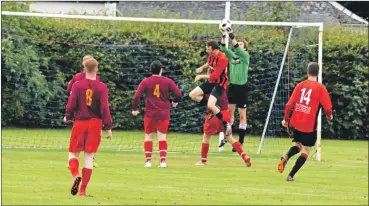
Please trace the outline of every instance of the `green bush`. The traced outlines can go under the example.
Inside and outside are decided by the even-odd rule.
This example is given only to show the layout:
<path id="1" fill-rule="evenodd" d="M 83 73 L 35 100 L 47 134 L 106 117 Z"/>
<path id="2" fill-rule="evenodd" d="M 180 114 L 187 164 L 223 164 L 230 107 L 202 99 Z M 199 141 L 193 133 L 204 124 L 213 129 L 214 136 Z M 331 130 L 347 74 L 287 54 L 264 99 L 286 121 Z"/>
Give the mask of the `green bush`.
<path id="1" fill-rule="evenodd" d="M 202 53 L 205 47 L 204 40 L 220 37 L 215 26 L 208 26 L 205 31 L 203 25 L 170 24 L 109 21 L 96 21 L 67 19 L 47 19 L 3 16 L 2 41 L 2 125 L 32 126 L 39 127 L 63 127 L 62 119 L 64 115 L 67 98 L 65 91 L 68 82 L 74 74 L 81 70 L 81 58 L 87 54 L 93 55 L 99 62 L 99 73 L 101 80 L 107 84 L 110 92 L 110 104 L 115 128 L 128 129 L 142 129 L 142 117 L 133 119 L 130 113 L 133 94 L 139 82 L 149 74 L 148 67 L 151 61 L 158 59 L 166 66 L 164 75 L 173 79 L 178 84 L 184 95 L 182 102 L 172 113 L 172 131 L 185 132 L 200 132 L 205 109 L 188 99 L 188 94 L 197 84 L 192 83 L 195 69 L 206 61 Z M 326 28 L 324 33 L 323 82 L 327 87 L 332 98 L 334 111 L 334 120 L 330 122 L 323 121 L 323 138 L 358 139 L 368 139 L 368 115 L 367 111 L 368 99 L 368 47 L 367 36 L 337 28 Z M 249 131 L 253 134 L 260 134 L 263 128 L 274 86 L 271 81 L 275 81 L 282 58 L 288 32 L 284 31 L 271 34 L 271 28 L 254 27 L 238 31 L 247 34 L 245 37 L 250 43 L 251 64 L 249 77 L 250 89 L 248 116 Z M 316 39 L 318 33 L 304 32 L 306 37 L 295 40 L 291 54 L 297 58 L 291 62 L 291 68 L 297 70 L 296 77 L 304 77 L 307 61 L 316 61 L 317 51 L 300 46 Z M 166 12 L 155 16 L 173 18 L 181 18 L 177 15 Z M 274 108 L 275 115 L 280 117 L 283 108 Z M 291 18 L 291 15 L 279 15 L 278 19 Z M 279 135 L 284 130 L 271 128 Z M 16 6 L 4 5 L 16 10 Z M 291 89 L 296 84 L 291 81 Z M 278 96 L 277 101 L 284 101 Z M 292 11 L 292 7 L 285 7 Z M 277 4 L 278 8 L 284 8 Z"/>

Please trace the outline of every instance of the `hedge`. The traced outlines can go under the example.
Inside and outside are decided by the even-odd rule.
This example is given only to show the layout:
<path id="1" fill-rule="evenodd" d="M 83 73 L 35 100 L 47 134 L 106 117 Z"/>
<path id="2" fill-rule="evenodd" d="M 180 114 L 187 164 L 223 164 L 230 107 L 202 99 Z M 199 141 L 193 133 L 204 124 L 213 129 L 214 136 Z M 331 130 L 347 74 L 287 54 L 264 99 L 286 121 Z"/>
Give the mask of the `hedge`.
<path id="1" fill-rule="evenodd" d="M 110 104 L 115 128 L 129 130 L 142 128 L 142 117 L 132 118 L 130 111 L 132 97 L 139 82 L 149 75 L 148 67 L 151 61 L 158 59 L 165 64 L 165 75 L 173 79 L 180 87 L 184 95 L 182 102 L 172 113 L 172 131 L 196 133 L 200 132 L 205 110 L 189 99 L 188 94 L 197 84 L 192 83 L 194 75 L 194 69 L 205 62 L 204 51 L 206 39 L 219 37 L 216 27 L 199 25 L 122 22 L 29 18 L 3 16 L 2 46 L 2 126 L 63 127 L 62 119 L 67 99 L 65 91 L 66 85 L 73 75 L 81 70 L 81 58 L 87 54 L 93 55 L 100 63 L 99 72 L 101 80 L 107 84 L 110 92 Z M 368 41 L 366 36 L 337 27 L 324 30 L 323 81 L 331 95 L 334 109 L 334 120 L 330 122 L 323 121 L 323 138 L 352 139 L 368 139 L 368 120 L 367 116 L 368 94 L 367 86 L 368 82 Z M 284 31 L 276 32 L 270 28 L 254 27 L 237 30 L 240 34 L 245 33 L 250 45 L 251 65 L 250 63 L 249 85 L 250 91 L 248 113 L 248 125 L 250 134 L 260 134 L 263 128 L 279 66 L 281 62 L 288 32 Z M 303 46 L 317 38 L 316 32 L 310 36 L 306 36 L 310 32 L 296 33 L 294 44 L 291 47 L 291 79 L 304 77 L 307 61 L 316 60 L 316 50 Z M 280 117 L 283 109 L 282 96 L 277 96 L 277 104 L 273 110 L 273 115 Z M 155 16 L 173 18 L 181 18 L 177 15 L 166 12 Z M 275 128 L 271 127 L 271 134 L 282 135 L 283 130 L 279 127 Z M 296 83 L 290 82 L 291 91 Z M 279 87 L 286 89 L 286 84 Z M 141 108 L 145 104 L 141 100 Z M 285 71 L 283 76 L 288 76 Z"/>

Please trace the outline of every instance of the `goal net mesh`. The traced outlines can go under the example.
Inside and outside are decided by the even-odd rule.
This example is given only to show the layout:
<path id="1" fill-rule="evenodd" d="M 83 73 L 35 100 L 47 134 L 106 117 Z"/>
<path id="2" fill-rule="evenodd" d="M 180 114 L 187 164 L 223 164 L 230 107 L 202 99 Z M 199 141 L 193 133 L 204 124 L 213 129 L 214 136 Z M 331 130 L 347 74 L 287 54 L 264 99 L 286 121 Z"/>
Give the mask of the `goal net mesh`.
<path id="1" fill-rule="evenodd" d="M 113 137 L 110 141 L 103 139 L 99 150 L 128 151 L 143 151 L 143 116 L 134 117 L 130 114 L 133 94 L 141 80 L 150 75 L 149 64 L 155 60 L 160 60 L 165 67 L 163 75 L 172 79 L 178 84 L 183 93 L 183 97 L 177 108 L 171 109 L 171 120 L 168 137 L 168 150 L 174 152 L 199 152 L 202 138 L 202 127 L 207 109 L 192 101 L 188 96 L 189 92 L 200 83 L 193 83 L 196 68 L 206 62 L 205 45 L 210 40 L 220 41 L 220 34 L 215 24 L 190 24 L 114 21 L 80 19 L 10 16 L 3 15 L 2 30 L 2 137 L 2 148 L 13 148 L 68 149 L 71 126 L 63 123 L 63 119 L 67 100 L 66 88 L 73 75 L 82 71 L 81 58 L 86 55 L 93 55 L 99 62 L 99 75 L 102 82 L 106 83 L 109 89 L 110 106 L 114 124 Z M 253 155 L 257 151 L 286 46 L 290 27 L 278 27 L 234 25 L 236 39 L 249 41 L 250 63 L 248 85 L 249 92 L 247 111 L 247 119 L 248 127 L 244 145 L 245 151 Z M 308 61 L 317 59 L 318 31 L 312 28 L 299 28 L 294 30 L 273 106 L 262 149 L 263 154 L 279 155 L 285 150 L 289 141 L 286 132 L 281 126 L 284 106 L 296 83 L 306 77 L 306 67 Z M 218 137 L 212 137 L 210 152 L 218 152 Z M 233 137 L 238 138 L 238 115 L 237 111 Z M 140 106 L 141 113 L 145 103 L 142 96 Z M 231 146 L 227 144 L 224 151 L 231 151 Z"/>

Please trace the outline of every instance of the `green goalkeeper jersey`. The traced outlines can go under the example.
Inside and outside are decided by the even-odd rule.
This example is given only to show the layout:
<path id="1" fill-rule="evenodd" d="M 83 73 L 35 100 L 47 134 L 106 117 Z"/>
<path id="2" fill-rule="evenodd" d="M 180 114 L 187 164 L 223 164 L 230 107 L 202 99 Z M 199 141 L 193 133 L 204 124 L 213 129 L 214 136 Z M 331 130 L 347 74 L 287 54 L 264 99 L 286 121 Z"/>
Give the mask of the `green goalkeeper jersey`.
<path id="1" fill-rule="evenodd" d="M 230 78 L 230 80 L 229 80 L 231 84 L 240 85 L 246 84 L 248 80 L 248 69 L 249 65 L 250 57 L 248 52 L 243 50 L 239 47 L 238 46 L 233 49 L 235 51 L 232 51 L 225 46 L 225 44 L 221 44 L 220 49 L 221 47 L 221 51 L 225 53 L 229 62 L 229 66 L 228 71 Z"/>

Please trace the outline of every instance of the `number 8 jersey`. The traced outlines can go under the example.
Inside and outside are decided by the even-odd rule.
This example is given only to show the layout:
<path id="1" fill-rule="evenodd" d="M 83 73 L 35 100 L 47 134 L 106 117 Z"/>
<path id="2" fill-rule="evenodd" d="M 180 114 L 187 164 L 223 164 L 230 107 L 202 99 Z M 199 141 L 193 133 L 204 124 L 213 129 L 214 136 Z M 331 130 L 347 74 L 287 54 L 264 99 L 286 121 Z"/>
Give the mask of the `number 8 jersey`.
<path id="1" fill-rule="evenodd" d="M 294 90 L 291 97 L 286 105 L 284 113 L 284 120 L 288 121 L 290 114 L 293 108 L 293 113 L 290 122 L 290 126 L 297 130 L 307 133 L 312 132 L 316 130 L 317 122 L 317 118 L 320 106 L 322 106 L 328 119 L 332 119 L 332 104 L 326 87 L 317 81 L 305 80 L 297 85 Z"/>
<path id="2" fill-rule="evenodd" d="M 70 94 L 66 108 L 66 120 L 87 120 L 95 118 L 101 119 L 105 130 L 112 129 L 112 120 L 110 112 L 109 104 L 108 99 L 108 90 L 107 86 L 103 83 L 97 80 L 84 79 L 74 83 Z"/>
<path id="3" fill-rule="evenodd" d="M 174 97 L 173 102 L 178 102 L 181 96 L 181 92 L 175 83 L 171 79 L 161 76 L 156 76 L 152 76 L 144 79 L 139 85 L 133 99 L 132 107 L 132 111 L 137 111 L 142 93 L 146 93 L 145 108 L 145 117 L 153 118 L 160 120 L 170 120 L 170 102 L 169 100 L 171 93 Z"/>

